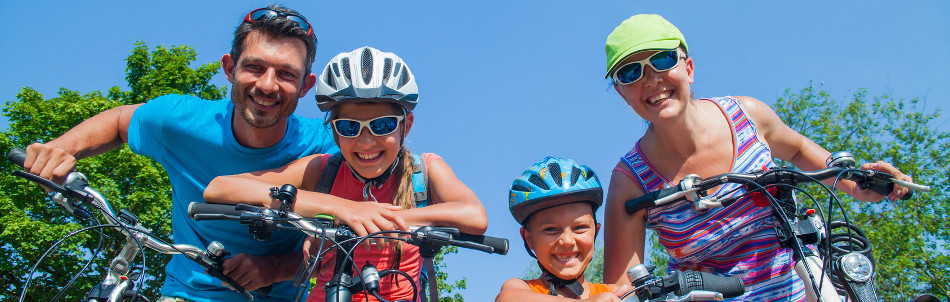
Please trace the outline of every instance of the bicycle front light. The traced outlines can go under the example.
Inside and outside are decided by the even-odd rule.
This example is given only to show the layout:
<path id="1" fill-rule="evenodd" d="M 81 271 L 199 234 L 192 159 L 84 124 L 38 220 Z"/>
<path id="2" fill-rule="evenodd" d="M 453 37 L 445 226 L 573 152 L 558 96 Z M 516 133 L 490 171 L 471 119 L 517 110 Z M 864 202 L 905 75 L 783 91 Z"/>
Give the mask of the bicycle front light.
<path id="1" fill-rule="evenodd" d="M 873 265 L 870 259 L 862 254 L 853 252 L 841 257 L 838 261 L 838 265 L 846 277 L 852 281 L 861 282 L 866 282 L 870 280 L 873 274 Z"/>

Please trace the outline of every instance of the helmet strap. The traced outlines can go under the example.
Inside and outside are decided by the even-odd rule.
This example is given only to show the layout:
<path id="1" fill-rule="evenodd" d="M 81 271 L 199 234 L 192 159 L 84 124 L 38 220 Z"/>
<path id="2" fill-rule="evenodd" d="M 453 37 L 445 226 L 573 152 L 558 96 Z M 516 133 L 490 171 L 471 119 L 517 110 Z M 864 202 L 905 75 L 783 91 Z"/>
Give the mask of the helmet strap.
<path id="1" fill-rule="evenodd" d="M 557 290 L 563 288 L 568 290 L 568 293 L 575 295 L 568 298 L 575 298 L 579 299 L 584 292 L 583 285 L 579 282 L 577 278 L 570 280 L 562 279 L 549 272 L 540 262 L 538 264 L 542 271 L 542 275 L 541 278 L 548 283 L 549 295 L 557 296 Z"/>
<path id="2" fill-rule="evenodd" d="M 368 201 L 371 200 L 375 202 L 378 202 L 375 197 L 372 193 L 371 189 L 379 189 L 388 179 L 397 166 L 400 160 L 400 156 L 397 155 L 396 159 L 384 173 L 374 178 L 368 179 L 362 176 L 349 165 L 347 163 L 347 166 L 351 172 L 352 175 L 358 180 L 364 183 L 363 194 L 364 200 Z"/>

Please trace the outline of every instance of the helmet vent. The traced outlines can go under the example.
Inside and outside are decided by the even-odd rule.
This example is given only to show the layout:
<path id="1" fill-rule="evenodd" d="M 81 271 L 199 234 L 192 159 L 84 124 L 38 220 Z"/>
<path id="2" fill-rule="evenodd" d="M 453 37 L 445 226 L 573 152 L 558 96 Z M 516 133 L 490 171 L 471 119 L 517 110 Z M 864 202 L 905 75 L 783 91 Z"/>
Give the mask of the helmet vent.
<path id="1" fill-rule="evenodd" d="M 361 68 L 363 83 L 369 85 L 372 78 L 373 68 L 373 58 L 372 53 L 369 48 L 364 48 L 361 57 Z"/>
<path id="2" fill-rule="evenodd" d="M 591 178 L 595 176 L 595 174 L 592 170 L 588 168 L 587 171 L 585 180 L 589 180 Z"/>
<path id="3" fill-rule="evenodd" d="M 383 68 L 383 77 L 382 81 L 385 83 L 390 77 L 392 72 L 392 66 L 393 64 L 392 59 L 388 58 L 387 57 L 384 61 Z"/>
<path id="4" fill-rule="evenodd" d="M 572 167 L 571 177 L 571 181 L 570 185 L 573 186 L 577 183 L 578 180 L 581 173 L 581 170 L 576 167 Z"/>
<path id="5" fill-rule="evenodd" d="M 511 190 L 515 191 L 526 192 L 530 192 L 530 189 L 527 188 L 522 185 L 518 184 L 516 184 L 511 187 Z"/>
<path id="6" fill-rule="evenodd" d="M 324 82 L 329 86 L 334 89 L 338 89 L 337 88 L 334 78 L 331 73 L 331 69 L 335 69 L 336 65 L 334 63 L 331 68 L 331 66 L 327 66 L 327 70 L 324 72 L 325 76 Z"/>
<path id="7" fill-rule="evenodd" d="M 340 63 L 342 66 L 344 77 L 346 79 L 349 81 L 352 81 L 351 78 L 350 63 L 349 58 L 342 58 Z"/>
<path id="8" fill-rule="evenodd" d="M 533 175 L 530 175 L 528 180 L 533 184 L 543 189 L 544 190 L 549 190 L 550 188 L 543 180 L 543 179 L 536 174 L 531 174 Z"/>
<path id="9" fill-rule="evenodd" d="M 554 181 L 557 186 L 563 186 L 563 182 L 561 177 L 561 173 L 560 166 L 556 163 L 549 163 L 548 166 L 548 172 Z"/>
<path id="10" fill-rule="evenodd" d="M 408 69 L 404 66 L 403 65 L 402 75 L 399 84 L 397 88 L 401 88 L 409 82 L 409 74 Z"/>

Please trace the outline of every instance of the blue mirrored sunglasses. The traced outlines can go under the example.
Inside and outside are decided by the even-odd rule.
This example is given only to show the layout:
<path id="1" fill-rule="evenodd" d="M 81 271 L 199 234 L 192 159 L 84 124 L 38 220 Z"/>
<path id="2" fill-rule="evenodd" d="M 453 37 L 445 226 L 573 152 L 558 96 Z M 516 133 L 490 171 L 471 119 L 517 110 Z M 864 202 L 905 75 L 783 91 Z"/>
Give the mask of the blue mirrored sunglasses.
<path id="1" fill-rule="evenodd" d="M 627 85 L 633 83 L 642 78 L 644 66 L 651 66 L 655 71 L 660 72 L 666 71 L 672 69 L 678 65 L 679 59 L 686 55 L 677 50 L 660 51 L 653 55 L 642 60 L 627 63 L 617 68 L 613 75 L 614 80 L 621 85 Z"/>
<path id="2" fill-rule="evenodd" d="M 286 13 L 273 10 L 269 8 L 258 8 L 248 13 L 243 22 L 259 22 L 262 20 L 269 19 L 281 16 L 289 20 L 296 22 L 297 26 L 307 31 L 307 35 L 313 37 L 313 31 L 311 26 L 307 20 L 301 15 L 293 13 Z"/>
<path id="3" fill-rule="evenodd" d="M 346 118 L 335 119 L 331 122 L 335 132 L 344 137 L 354 137 L 359 136 L 364 127 L 368 128 L 373 135 L 378 136 L 384 136 L 392 133 L 397 129 L 399 124 L 404 118 L 404 116 L 390 115 L 392 116 L 383 116 L 368 121 L 364 120 L 344 119 Z"/>

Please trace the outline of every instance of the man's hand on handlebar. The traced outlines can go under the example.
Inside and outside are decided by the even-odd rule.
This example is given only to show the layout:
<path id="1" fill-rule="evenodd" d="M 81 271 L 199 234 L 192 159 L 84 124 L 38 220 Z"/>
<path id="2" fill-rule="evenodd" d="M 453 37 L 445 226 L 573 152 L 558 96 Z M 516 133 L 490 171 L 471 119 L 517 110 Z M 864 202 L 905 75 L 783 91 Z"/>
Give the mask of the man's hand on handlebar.
<path id="1" fill-rule="evenodd" d="M 302 254 L 294 253 L 282 255 L 258 256 L 241 253 L 225 260 L 222 264 L 222 272 L 227 276 L 234 280 L 246 289 L 250 291 L 256 290 L 276 282 L 290 280 L 293 274 L 293 270 L 300 261 Z"/>
<path id="2" fill-rule="evenodd" d="M 67 174 L 75 169 L 76 163 L 76 158 L 71 154 L 65 150 L 49 144 L 37 143 L 29 145 L 26 149 L 26 157 L 24 161 L 24 170 L 33 174 L 52 181 L 57 184 L 62 184 Z"/>
<path id="3" fill-rule="evenodd" d="M 897 200 L 909 191 L 909 189 L 895 184 L 893 190 L 887 196 L 883 196 L 870 190 L 861 190 L 857 187 L 855 187 L 854 191 L 850 192 L 853 197 L 861 201 L 868 201 L 877 202 L 886 197 L 891 200 Z M 895 179 L 912 182 L 912 178 L 908 175 L 904 174 L 891 164 L 883 161 L 879 161 L 874 163 L 866 163 L 861 166 L 861 169 L 866 170 L 872 170 L 891 174 Z"/>

